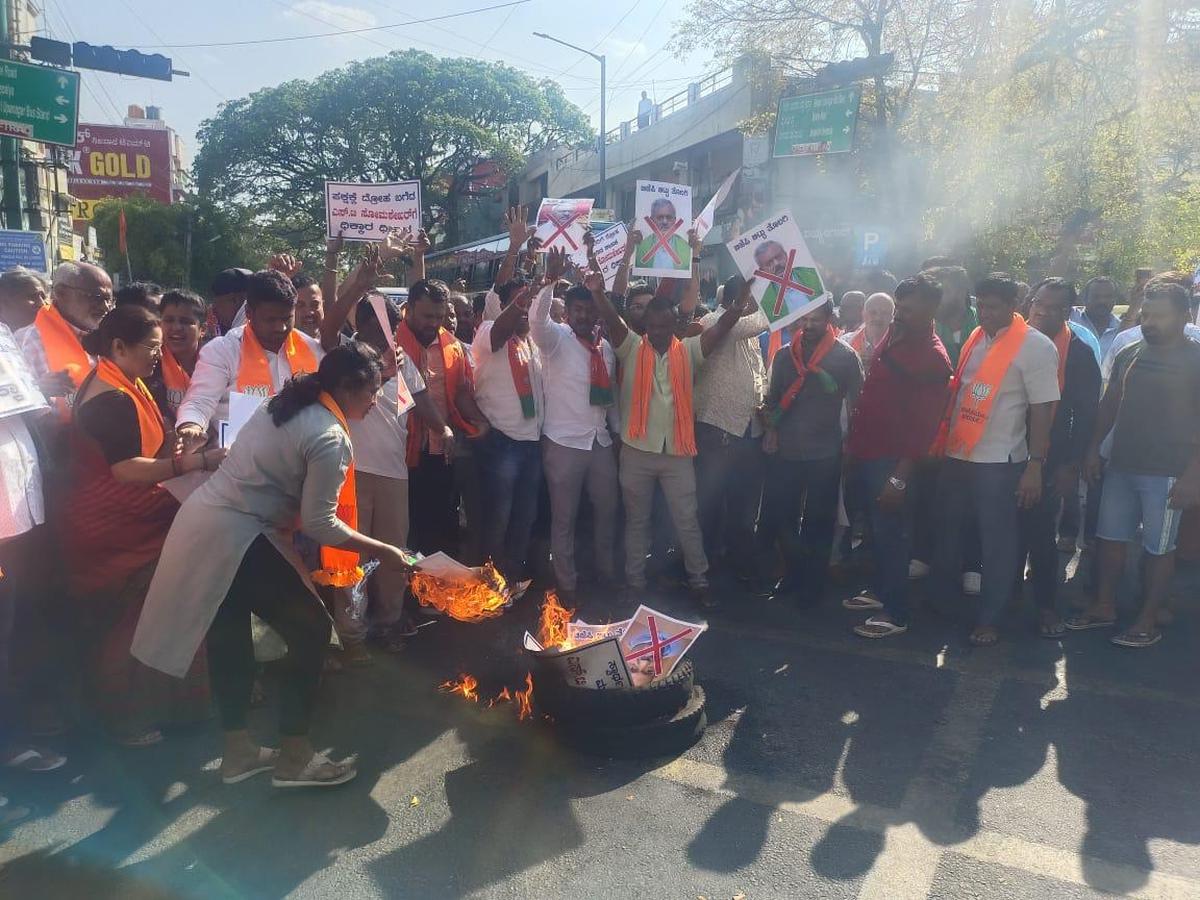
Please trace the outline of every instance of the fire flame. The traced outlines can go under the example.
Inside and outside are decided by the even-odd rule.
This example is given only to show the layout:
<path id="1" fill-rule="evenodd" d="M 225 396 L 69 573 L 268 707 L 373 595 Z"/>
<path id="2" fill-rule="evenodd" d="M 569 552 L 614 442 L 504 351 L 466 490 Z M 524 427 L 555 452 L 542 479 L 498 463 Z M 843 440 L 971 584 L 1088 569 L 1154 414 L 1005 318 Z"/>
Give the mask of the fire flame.
<path id="1" fill-rule="evenodd" d="M 508 687 L 504 687 L 498 695 L 487 703 L 487 707 L 490 708 L 500 703 L 512 702 L 512 695 Z"/>
<path id="2" fill-rule="evenodd" d="M 514 699 L 517 704 L 518 716 L 518 721 L 523 721 L 532 717 L 532 710 L 531 701 L 533 689 L 533 682 L 531 674 L 527 672 L 526 679 L 526 689 L 523 691 L 514 691 L 513 694 Z"/>
<path id="3" fill-rule="evenodd" d="M 538 639 L 543 648 L 565 650 L 573 647 L 573 642 L 569 639 L 567 626 L 574 614 L 574 610 L 568 610 L 560 604 L 556 594 L 552 589 L 545 593 L 545 598 L 541 609 Z"/>
<path id="4" fill-rule="evenodd" d="M 413 574 L 410 581 L 412 592 L 422 605 L 430 606 L 459 621 L 476 622 L 502 615 L 510 600 L 505 579 L 489 561 L 481 569 L 482 580 L 461 583 L 444 581 L 419 571 Z"/>
<path id="5" fill-rule="evenodd" d="M 460 675 L 458 680 L 447 681 L 439 686 L 439 690 L 446 693 L 459 694 L 472 702 L 478 702 L 479 698 L 477 691 L 478 681 L 474 676 L 465 673 Z"/>

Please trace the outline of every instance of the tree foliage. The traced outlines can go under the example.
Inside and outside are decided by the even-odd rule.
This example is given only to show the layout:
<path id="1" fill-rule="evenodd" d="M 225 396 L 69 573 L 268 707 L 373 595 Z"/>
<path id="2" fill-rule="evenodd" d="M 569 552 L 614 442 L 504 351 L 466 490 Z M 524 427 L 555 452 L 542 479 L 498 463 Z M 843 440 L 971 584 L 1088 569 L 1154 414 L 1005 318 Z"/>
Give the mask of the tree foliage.
<path id="1" fill-rule="evenodd" d="M 770 84 L 778 92 L 801 93 L 819 87 L 807 79 L 828 61 L 895 53 L 892 70 L 865 83 L 856 160 L 863 191 L 876 198 L 882 213 L 924 250 L 953 250 L 980 265 L 1082 275 L 1104 270 L 1127 277 L 1137 265 L 1180 265 L 1200 252 L 1200 147 L 1193 134 L 1200 107 L 1200 18 L 1192 0 L 1157 0 L 1136 4 L 1110 0 L 1029 0 L 1023 3 L 958 0 L 692 0 L 677 45 L 708 44 L 722 60 L 749 53 L 770 61 Z M 750 125 L 764 130 L 773 124 L 773 110 Z"/>
<path id="2" fill-rule="evenodd" d="M 195 170 L 198 192 L 222 208 L 245 208 L 260 224 L 294 247 L 319 240 L 324 233 L 324 181 L 329 180 L 390 181 L 420 179 L 427 225 L 438 225 L 448 243 L 458 242 L 463 209 L 480 193 L 474 168 L 482 160 L 493 160 L 510 176 L 520 169 L 524 156 L 548 146 L 579 141 L 592 135 L 586 119 L 551 80 L 536 81 L 506 65 L 467 59 L 440 59 L 411 49 L 351 64 L 308 81 L 291 81 L 224 104 L 215 117 L 201 124 Z"/>

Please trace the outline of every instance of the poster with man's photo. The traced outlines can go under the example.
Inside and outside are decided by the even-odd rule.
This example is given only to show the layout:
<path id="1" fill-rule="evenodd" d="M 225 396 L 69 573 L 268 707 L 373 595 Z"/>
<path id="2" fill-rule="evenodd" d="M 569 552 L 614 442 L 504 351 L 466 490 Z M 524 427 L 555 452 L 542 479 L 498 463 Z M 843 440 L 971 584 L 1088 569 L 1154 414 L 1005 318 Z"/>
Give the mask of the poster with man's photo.
<path id="1" fill-rule="evenodd" d="M 691 278 L 691 250 L 688 240 L 688 230 L 692 221 L 691 186 L 672 183 L 640 180 L 636 183 L 635 218 L 632 228 L 641 232 L 642 240 L 636 248 L 631 269 L 634 275 L 673 278 Z"/>
<path id="2" fill-rule="evenodd" d="M 578 252 L 584 247 L 583 237 L 589 226 L 591 211 L 594 203 L 593 199 L 560 199 L 546 198 L 541 201 L 537 215 L 535 236 L 540 241 L 539 252 L 547 252 L 551 249 L 562 249 L 570 256 Z"/>
<path id="3" fill-rule="evenodd" d="M 726 245 L 743 277 L 754 280 L 750 290 L 769 321 L 772 332 L 784 328 L 831 298 L 797 224 L 790 211 L 784 211 L 749 229 Z"/>

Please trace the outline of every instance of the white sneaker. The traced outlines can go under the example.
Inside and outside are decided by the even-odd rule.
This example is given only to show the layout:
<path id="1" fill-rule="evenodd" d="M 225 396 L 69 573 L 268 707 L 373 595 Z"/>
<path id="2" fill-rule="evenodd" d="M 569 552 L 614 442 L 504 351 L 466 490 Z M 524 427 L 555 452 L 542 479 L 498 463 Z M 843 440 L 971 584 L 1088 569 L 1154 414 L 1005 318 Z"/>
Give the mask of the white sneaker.
<path id="1" fill-rule="evenodd" d="M 963 574 L 962 583 L 962 589 L 965 594 L 971 596 L 978 596 L 981 592 L 982 577 L 980 572 L 967 572 Z"/>
<path id="2" fill-rule="evenodd" d="M 928 576 L 930 570 L 930 566 L 921 560 L 913 559 L 909 562 L 908 575 L 908 579 L 920 579 Z"/>

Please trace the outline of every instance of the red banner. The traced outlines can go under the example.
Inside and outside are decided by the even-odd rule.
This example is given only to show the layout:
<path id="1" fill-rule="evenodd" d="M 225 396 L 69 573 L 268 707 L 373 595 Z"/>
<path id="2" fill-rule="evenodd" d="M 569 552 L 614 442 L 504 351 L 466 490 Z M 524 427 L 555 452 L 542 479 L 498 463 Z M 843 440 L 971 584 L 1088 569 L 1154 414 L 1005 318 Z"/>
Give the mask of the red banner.
<path id="1" fill-rule="evenodd" d="M 77 199 L 83 201 L 125 197 L 139 192 L 163 203 L 171 203 L 171 163 L 170 136 L 166 130 L 81 123 L 78 127 L 76 149 L 69 151 L 71 160 L 68 175 L 69 192 Z M 81 207 L 89 211 L 95 204 L 82 202 Z"/>

